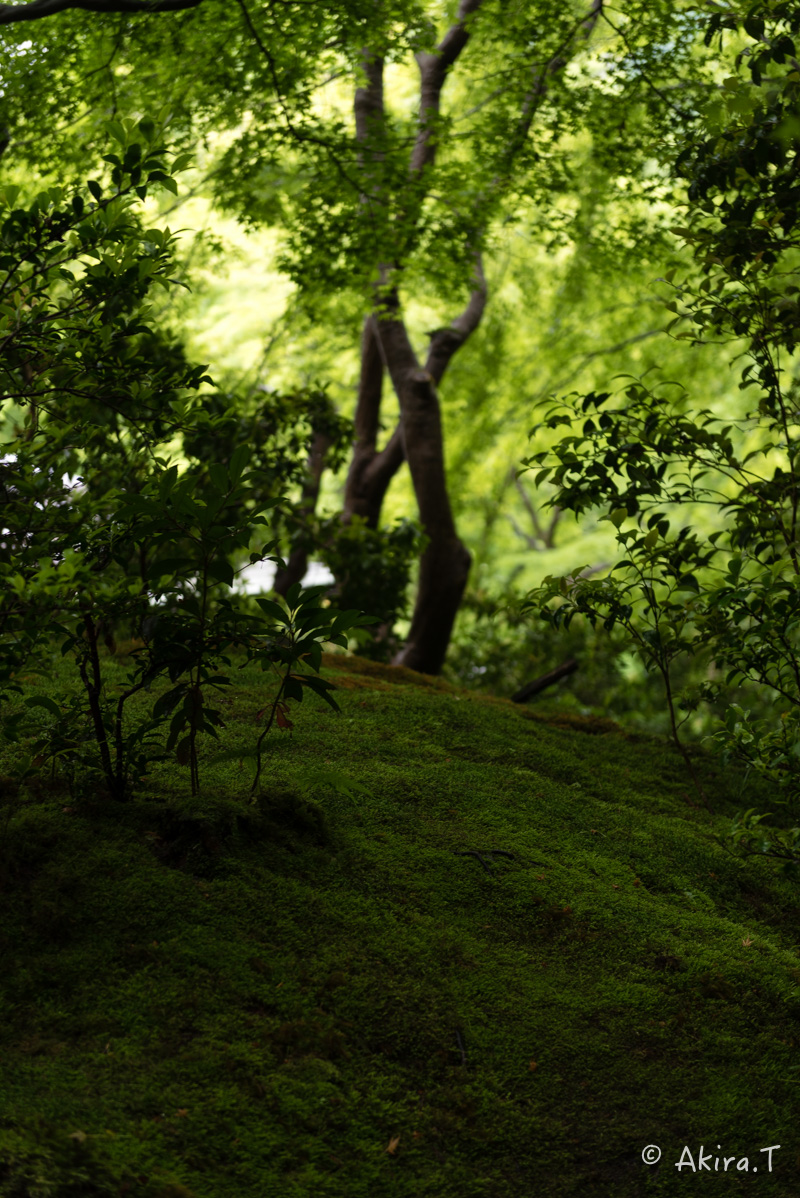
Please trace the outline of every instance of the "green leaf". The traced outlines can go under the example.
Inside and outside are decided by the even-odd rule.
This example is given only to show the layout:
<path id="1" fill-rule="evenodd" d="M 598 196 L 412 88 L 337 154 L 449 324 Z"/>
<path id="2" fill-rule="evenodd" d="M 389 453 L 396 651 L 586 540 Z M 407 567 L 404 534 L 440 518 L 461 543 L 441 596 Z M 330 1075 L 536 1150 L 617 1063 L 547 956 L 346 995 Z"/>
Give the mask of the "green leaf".
<path id="1" fill-rule="evenodd" d="M 322 646 L 319 640 L 315 640 L 308 649 L 303 652 L 303 662 L 308 665 L 318 673 L 321 666 Z"/>
<path id="2" fill-rule="evenodd" d="M 336 612 L 330 627 L 330 632 L 331 638 L 340 633 L 349 630 L 358 625 L 363 613 L 354 608 L 346 611 Z M 366 617 L 372 622 L 377 618 L 374 617 Z"/>
<path id="3" fill-rule="evenodd" d="M 175 753 L 176 758 L 179 764 L 184 766 L 189 763 L 191 756 L 191 738 L 187 734 L 178 744 Z"/>
<path id="4" fill-rule="evenodd" d="M 223 496 L 227 493 L 229 486 L 229 479 L 228 470 L 222 463 L 209 463 L 208 470 L 210 479 L 213 490 Z"/>
<path id="5" fill-rule="evenodd" d="M 238 482 L 244 470 L 249 463 L 251 454 L 250 449 L 247 445 L 240 445 L 235 450 L 231 458 L 229 469 L 230 478 L 233 483 Z"/>
<path id="6" fill-rule="evenodd" d="M 207 565 L 207 577 L 213 581 L 224 583 L 229 586 L 233 586 L 235 578 L 235 573 L 233 568 L 228 561 L 223 558 L 215 558 Z"/>
<path id="7" fill-rule="evenodd" d="M 328 681 L 315 676 L 306 676 L 302 676 L 302 684 L 324 699 L 334 711 L 339 712 L 340 708 L 338 704 L 333 698 L 329 691 L 335 689 L 334 685 Z"/>
<path id="8" fill-rule="evenodd" d="M 176 706 L 180 700 L 185 688 L 184 684 L 175 687 L 158 698 L 153 707 L 153 717 L 158 720 L 169 714 Z"/>
<path id="9" fill-rule="evenodd" d="M 289 587 L 285 596 L 286 605 L 291 609 L 298 607 L 298 600 L 303 589 L 300 583 L 296 582 Z"/>
<path id="10" fill-rule="evenodd" d="M 259 596 L 255 598 L 257 604 L 266 615 L 284 626 L 288 627 L 291 622 L 290 617 L 286 611 L 276 602 L 265 597 Z"/>
<path id="11" fill-rule="evenodd" d="M 159 501 L 163 504 L 168 498 L 176 484 L 177 480 L 178 469 L 176 465 L 172 465 L 158 477 L 158 485 Z"/>
<path id="12" fill-rule="evenodd" d="M 327 631 L 330 623 L 328 614 L 325 609 L 312 607 L 307 609 L 299 608 L 296 624 L 298 639 L 304 639 L 313 634 L 322 635 L 323 630 Z"/>
<path id="13" fill-rule="evenodd" d="M 111 120 L 106 123 L 106 130 L 115 140 L 124 146 L 127 141 L 127 135 L 124 127 L 119 121 Z"/>
<path id="14" fill-rule="evenodd" d="M 46 696 L 38 695 L 25 700 L 25 705 L 29 707 L 42 707 L 56 717 L 61 717 L 62 713 L 61 709 L 55 701 Z"/>

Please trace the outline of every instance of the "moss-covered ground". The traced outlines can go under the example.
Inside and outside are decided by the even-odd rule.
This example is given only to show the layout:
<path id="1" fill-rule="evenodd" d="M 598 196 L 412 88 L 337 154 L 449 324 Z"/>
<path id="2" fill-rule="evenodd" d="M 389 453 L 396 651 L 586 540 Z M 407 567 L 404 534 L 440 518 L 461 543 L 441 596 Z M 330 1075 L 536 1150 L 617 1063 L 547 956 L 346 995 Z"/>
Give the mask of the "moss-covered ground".
<path id="1" fill-rule="evenodd" d="M 736 809 L 756 804 L 711 758 L 699 765 L 715 815 L 697 804 L 679 758 L 668 744 L 629 737 L 609 722 L 547 716 L 354 658 L 328 659 L 342 714 L 311 699 L 293 710 L 294 730 L 270 733 L 260 800 L 249 802 L 249 776 L 236 760 L 212 764 L 219 749 L 253 744 L 264 676 L 242 670 L 229 702 L 221 746 L 204 745 L 199 798 L 188 798 L 188 772 L 177 765 L 159 765 L 131 804 L 115 804 L 88 789 L 6 783 L 0 815 L 0 1061 L 0 1195 L 27 1198 L 127 1195 L 137 1198 L 509 1198 L 757 1193 L 793 1198 L 800 1192 L 800 888 L 763 860 L 735 858 L 719 841 Z M 661 1148 L 659 1165 L 642 1162 L 648 1144 Z"/>

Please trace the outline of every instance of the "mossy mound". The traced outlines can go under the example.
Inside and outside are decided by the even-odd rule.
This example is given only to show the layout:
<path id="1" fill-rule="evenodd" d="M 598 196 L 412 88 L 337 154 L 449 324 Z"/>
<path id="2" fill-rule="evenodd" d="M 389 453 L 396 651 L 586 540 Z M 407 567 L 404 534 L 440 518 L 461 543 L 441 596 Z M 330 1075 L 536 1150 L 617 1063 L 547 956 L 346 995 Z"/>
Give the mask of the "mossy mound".
<path id="1" fill-rule="evenodd" d="M 256 802 L 244 757 L 264 695 L 264 675 L 242 669 L 221 746 L 206 746 L 201 762 L 202 794 L 190 801 L 185 770 L 167 762 L 155 769 L 135 803 L 114 804 L 45 787 L 7 789 L 0 815 L 1 1012 L 0 1194 L 8 1198 L 126 1195 L 140 1198 L 520 1198 L 532 1194 L 606 1196 L 729 1194 L 758 1186 L 777 1198 L 795 1198 L 798 1172 L 796 1055 L 800 1034 L 800 888 L 763 861 L 734 857 L 719 840 L 737 808 L 768 804 L 709 758 L 697 763 L 715 815 L 694 804 L 682 761 L 666 743 L 629 739 L 607 721 L 577 725 L 359 660 L 336 657 L 327 674 L 360 684 L 338 692 L 340 716 L 310 699 L 293 712 L 294 729 L 269 740 Z M 701 1179 L 685 1163 L 688 1148 L 696 1168 L 701 1147 L 713 1156 Z M 642 1161 L 648 1144 L 661 1148 L 659 1164 Z M 761 1150 L 775 1144 L 771 1174 Z"/>

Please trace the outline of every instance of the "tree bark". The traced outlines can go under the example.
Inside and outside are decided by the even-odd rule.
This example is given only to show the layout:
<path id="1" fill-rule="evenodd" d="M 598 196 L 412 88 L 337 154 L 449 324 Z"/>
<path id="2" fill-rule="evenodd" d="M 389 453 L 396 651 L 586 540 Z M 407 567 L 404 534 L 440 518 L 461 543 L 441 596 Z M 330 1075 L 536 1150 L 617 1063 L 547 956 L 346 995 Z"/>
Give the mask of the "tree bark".
<path id="1" fill-rule="evenodd" d="M 197 6 L 202 0 L 33 0 L 26 4 L 0 4 L 0 25 L 40 19 L 74 8 L 101 13 L 158 13 L 179 11 Z"/>
<path id="2" fill-rule="evenodd" d="M 448 327 L 435 331 L 431 336 L 424 369 L 413 351 L 402 316 L 397 288 L 403 272 L 403 247 L 399 247 L 398 261 L 379 263 L 374 309 L 364 325 L 353 459 L 347 479 L 344 520 L 360 515 L 376 528 L 388 484 L 404 459 L 408 462 L 427 546 L 421 558 L 417 597 L 407 642 L 393 662 L 432 675 L 440 671 L 469 574 L 471 555 L 458 537 L 447 490 L 441 416 L 437 388 L 451 360 L 481 321 L 488 295 L 480 257 L 481 220 L 475 230 L 475 265 L 473 290 L 464 312 Z M 420 95 L 416 135 L 409 162 L 408 185 L 401 202 L 410 239 L 436 158 L 441 94 L 449 74 L 469 40 L 471 22 L 484 0 L 460 0 L 456 19 L 433 53 L 419 53 Z M 384 118 L 383 59 L 366 49 L 363 55 L 365 84 L 357 89 L 355 100 L 356 135 L 365 182 L 361 197 L 366 219 L 391 198 L 383 193 L 381 173 L 383 158 L 380 135 Z M 567 50 L 578 32 L 588 38 L 602 10 L 603 0 L 590 0 L 589 14 L 573 31 L 543 71 L 534 69 L 531 90 L 524 100 L 517 127 L 511 135 L 510 159 L 527 136 L 549 79 L 568 62 Z M 387 369 L 400 404 L 401 422 L 383 450 L 376 451 L 383 376 Z"/>
<path id="3" fill-rule="evenodd" d="M 564 678 L 572 674 L 578 667 L 577 659 L 569 659 L 559 666 L 524 686 L 512 696 L 512 701 L 516 703 L 522 703 Z"/>
<path id="4" fill-rule="evenodd" d="M 400 318 L 397 296 L 393 294 L 386 305 L 387 314 L 376 325 L 388 368 L 401 408 L 403 445 L 411 473 L 422 526 L 429 542 L 421 558 L 417 598 L 408 640 L 393 662 L 426 673 L 437 674 L 442 667 L 453 625 L 468 577 L 472 557 L 457 535 L 447 490 L 440 408 L 433 375 L 422 368 L 412 348 L 404 323 Z"/>
<path id="5" fill-rule="evenodd" d="M 378 527 L 383 500 L 392 478 L 404 460 L 404 449 L 400 425 L 395 431 L 383 450 L 377 451 L 380 409 L 383 388 L 384 364 L 375 315 L 369 315 L 365 321 L 362 341 L 361 368 L 355 417 L 355 437 L 351 462 L 345 486 L 343 522 L 347 523 L 355 516 L 363 517 L 371 529 Z"/>

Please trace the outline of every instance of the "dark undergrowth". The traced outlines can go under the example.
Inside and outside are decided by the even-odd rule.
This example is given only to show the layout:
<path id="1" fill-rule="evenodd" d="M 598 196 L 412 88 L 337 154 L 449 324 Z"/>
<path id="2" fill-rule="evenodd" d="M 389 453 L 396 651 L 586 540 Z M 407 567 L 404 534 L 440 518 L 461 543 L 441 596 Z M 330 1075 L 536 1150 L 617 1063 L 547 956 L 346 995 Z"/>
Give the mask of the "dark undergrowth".
<path id="1" fill-rule="evenodd" d="M 800 887 L 762 860 L 734 858 L 719 841 L 736 809 L 767 803 L 709 758 L 698 765 L 716 815 L 697 806 L 679 758 L 668 743 L 627 737 L 609 721 L 548 717 L 360 659 L 329 659 L 343 714 L 310 700 L 293 713 L 294 732 L 274 733 L 257 802 L 248 801 L 250 777 L 238 761 L 212 762 L 216 752 L 252 743 L 263 675 L 241 671 L 220 746 L 204 745 L 201 796 L 187 798 L 188 780 L 179 766 L 158 766 L 131 804 L 114 804 L 85 782 L 6 783 L 0 817 L 0 1060 L 0 1194 L 7 1198 L 187 1198 L 504 1198 L 755 1193 L 792 1198 L 799 1192 Z M 659 1165 L 642 1162 L 648 1144 L 661 1148 Z"/>

